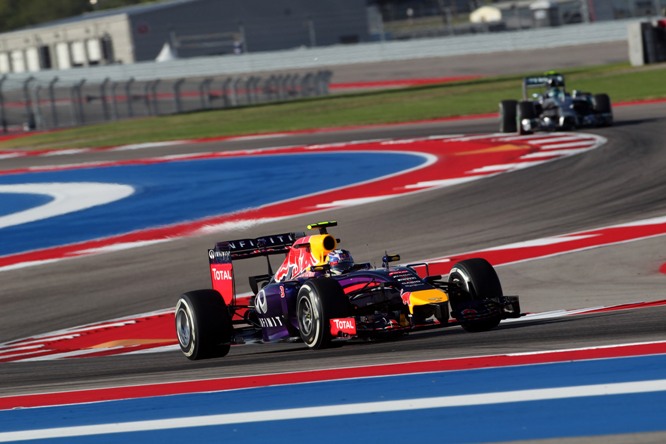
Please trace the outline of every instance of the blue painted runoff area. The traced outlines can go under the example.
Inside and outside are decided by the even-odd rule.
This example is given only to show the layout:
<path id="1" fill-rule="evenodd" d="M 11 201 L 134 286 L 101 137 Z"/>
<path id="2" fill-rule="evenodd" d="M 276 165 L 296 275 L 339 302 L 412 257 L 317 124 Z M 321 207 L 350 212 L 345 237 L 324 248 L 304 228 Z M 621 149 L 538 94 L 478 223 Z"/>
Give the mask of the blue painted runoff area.
<path id="1" fill-rule="evenodd" d="M 53 200 L 51 197 L 43 195 L 20 194 L 10 193 L 0 193 L 0 216 L 3 216 L 27 210 L 34 207 L 46 204 Z"/>
<path id="2" fill-rule="evenodd" d="M 135 189 L 134 194 L 121 200 L 75 212 L 0 229 L 3 240 L 0 244 L 0 256 L 58 246 L 221 215 L 350 185 L 406 170 L 424 164 L 427 158 L 415 154 L 388 152 L 337 152 L 224 158 L 168 162 L 159 164 L 98 167 L 61 171 L 18 174 L 0 176 L 0 185 L 18 184 L 91 182 L 129 185 Z M 6 193 L 0 192 L 0 217 L 50 202 L 52 198 L 42 195 Z M 344 199 L 344 192 L 340 192 L 339 199 Z"/>
<path id="3" fill-rule="evenodd" d="M 640 357 L 607 359 L 486 369 L 353 379 L 196 394 L 192 394 L 54 407 L 19 409 L 0 412 L 0 442 L 5 432 L 42 430 L 63 427 L 95 426 L 138 422 L 148 426 L 148 430 L 110 433 L 103 427 L 89 435 L 42 439 L 29 442 L 105 443 L 110 442 L 240 442 L 244 443 L 293 442 L 339 443 L 429 440 L 433 442 L 491 442 L 536 439 L 546 439 L 666 431 L 665 413 L 666 389 L 663 385 L 666 354 Z M 586 395 L 584 387 L 605 385 L 611 388 L 628 383 L 638 382 L 648 385 L 655 381 L 663 381 L 658 388 L 626 393 Z M 234 419 L 224 424 L 209 425 L 206 420 L 237 413 L 239 418 L 250 418 L 264 411 L 296 412 L 291 418 L 269 420 L 260 416 L 250 422 Z M 366 403 L 385 403 L 401 401 L 404 408 L 377 412 L 355 411 L 354 407 Z M 448 399 L 475 398 L 467 404 L 433 408 L 419 406 L 422 402 L 440 397 Z M 517 402 L 502 400 L 502 395 L 518 391 L 534 391 L 534 397 Z M 322 408 L 329 408 L 336 413 L 307 418 L 307 413 Z M 541 396 L 544 388 L 566 393 L 558 397 Z M 191 418 L 204 422 L 194 427 L 186 425 Z M 176 428 L 168 428 L 170 423 L 188 418 Z"/>

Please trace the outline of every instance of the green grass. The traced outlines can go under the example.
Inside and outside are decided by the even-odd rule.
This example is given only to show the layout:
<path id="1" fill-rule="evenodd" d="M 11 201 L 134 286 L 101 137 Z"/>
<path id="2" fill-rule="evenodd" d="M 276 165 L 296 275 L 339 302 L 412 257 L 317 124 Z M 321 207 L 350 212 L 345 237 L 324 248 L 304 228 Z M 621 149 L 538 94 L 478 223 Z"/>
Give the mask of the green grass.
<path id="1" fill-rule="evenodd" d="M 0 149 L 34 149 L 108 146 L 155 141 L 276 132 L 283 131 L 412 121 L 497 112 L 499 100 L 520 97 L 523 75 L 495 77 L 440 85 L 415 87 L 368 93 L 337 95 L 321 98 L 249 107 L 129 120 L 37 134 L 1 142 Z M 666 66 L 662 65 L 634 68 L 624 63 L 583 69 L 561 70 L 567 77 L 567 88 L 600 93 L 608 93 L 614 102 L 659 98 L 666 98 Z"/>

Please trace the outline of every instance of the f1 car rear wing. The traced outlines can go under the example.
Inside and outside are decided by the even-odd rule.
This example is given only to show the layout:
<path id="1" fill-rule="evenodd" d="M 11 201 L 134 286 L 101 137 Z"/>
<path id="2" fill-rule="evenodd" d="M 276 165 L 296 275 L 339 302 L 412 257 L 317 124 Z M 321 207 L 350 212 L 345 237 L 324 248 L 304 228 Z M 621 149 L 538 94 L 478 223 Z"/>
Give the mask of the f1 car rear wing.
<path id="1" fill-rule="evenodd" d="M 561 85 L 563 88 L 565 84 L 564 75 L 552 72 L 550 72 L 540 76 L 535 76 L 525 77 L 523 81 L 523 86 L 522 90 L 523 94 L 523 99 L 528 100 L 528 89 L 548 86 L 550 81 L 555 78 L 556 84 Z"/>
<path id="2" fill-rule="evenodd" d="M 246 259 L 262 256 L 267 258 L 269 273 L 272 274 L 269 258 L 270 255 L 284 254 L 288 253 L 291 245 L 298 239 L 306 235 L 302 232 L 294 232 L 264 236 L 254 239 L 241 239 L 218 242 L 213 249 L 208 249 L 209 264 L 213 289 L 218 291 L 228 305 L 234 304 L 235 294 L 235 282 L 233 270 L 233 260 Z"/>
<path id="3" fill-rule="evenodd" d="M 262 256 L 266 256 L 288 252 L 291 245 L 298 239 L 306 235 L 302 232 L 296 232 L 294 233 L 287 233 L 265 236 L 254 239 L 241 239 L 228 241 L 218 242 L 213 250 L 209 250 L 209 257 L 211 261 L 229 259 L 227 260 L 244 259 Z M 213 251 L 213 256 L 211 257 L 210 251 Z"/>

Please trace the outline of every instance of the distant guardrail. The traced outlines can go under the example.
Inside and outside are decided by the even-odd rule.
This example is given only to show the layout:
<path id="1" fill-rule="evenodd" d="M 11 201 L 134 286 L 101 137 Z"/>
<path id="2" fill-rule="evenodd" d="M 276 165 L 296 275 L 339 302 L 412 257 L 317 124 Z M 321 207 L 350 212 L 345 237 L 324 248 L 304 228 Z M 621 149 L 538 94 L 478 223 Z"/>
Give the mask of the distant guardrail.
<path id="1" fill-rule="evenodd" d="M 270 90 L 275 83 L 274 76 L 283 76 L 278 83 L 305 82 L 305 78 L 284 80 L 290 74 L 275 74 L 292 70 L 316 70 L 314 82 L 320 86 L 301 85 L 299 91 L 328 91 L 329 74 L 323 75 L 339 65 L 499 52 L 504 51 L 525 50 L 627 40 L 627 26 L 636 20 L 623 20 L 504 32 L 442 37 L 415 40 L 382 42 L 295 49 L 294 50 L 207 57 L 159 62 L 146 62 L 129 65 L 112 65 L 6 75 L 0 84 L 0 113 L 4 102 L 6 113 L 2 115 L 4 126 L 24 122 L 30 117 L 30 109 L 37 105 L 39 113 L 33 112 L 34 119 L 26 122 L 31 126 L 46 128 L 82 124 L 109 119 L 162 114 L 210 107 L 232 102 L 229 86 L 221 87 L 224 77 L 234 77 L 233 83 L 246 82 L 244 101 L 249 101 L 247 90 Z M 247 81 L 261 76 L 260 87 L 247 88 Z M 262 92 L 255 95 L 263 101 L 277 96 Z M 207 94 L 202 93 L 212 85 L 218 85 Z M 58 86 L 58 93 L 52 93 L 53 82 Z M 92 114 L 88 114 L 93 105 L 99 106 Z M 106 88 L 115 89 L 107 98 Z M 18 109 L 23 109 L 22 117 L 16 113 L 18 101 Z M 174 90 L 179 81 L 181 92 Z M 201 107 L 192 108 L 197 101 Z M 58 112 L 59 107 L 69 108 Z M 289 97 L 301 96 L 300 92 Z"/>
<path id="2" fill-rule="evenodd" d="M 98 83 L 82 79 L 73 83 L 66 81 L 64 86 L 57 75 L 47 81 L 31 76 L 23 80 L 21 88 L 3 89 L 7 76 L 0 78 L 0 121 L 5 132 L 20 129 L 27 131 L 69 127 L 137 117 L 164 115 L 219 108 L 227 108 L 303 98 L 328 95 L 332 71 L 321 70 L 316 72 L 276 74 L 265 76 L 209 77 L 139 80 L 133 78 L 117 80 L 108 77 Z"/>

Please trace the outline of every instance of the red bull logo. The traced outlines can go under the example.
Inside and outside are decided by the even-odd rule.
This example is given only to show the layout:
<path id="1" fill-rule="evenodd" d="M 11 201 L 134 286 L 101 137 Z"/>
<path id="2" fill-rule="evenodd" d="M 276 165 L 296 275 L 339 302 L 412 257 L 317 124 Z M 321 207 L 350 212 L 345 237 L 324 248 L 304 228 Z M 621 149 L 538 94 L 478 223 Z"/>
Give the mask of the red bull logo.
<path id="1" fill-rule="evenodd" d="M 461 311 L 462 318 L 466 320 L 472 320 L 480 318 L 478 311 L 474 309 L 469 308 Z"/>
<path id="2" fill-rule="evenodd" d="M 403 302 L 404 305 L 408 305 L 409 307 L 411 300 L 411 292 L 407 292 L 403 290 L 401 292 L 401 298 Z"/>
<path id="3" fill-rule="evenodd" d="M 312 254 L 309 246 L 303 246 L 303 244 L 308 244 L 311 236 L 307 236 L 296 241 L 289 251 L 285 260 L 275 274 L 276 281 L 280 282 L 292 279 L 306 271 L 312 266 L 318 264 L 317 260 Z"/>

